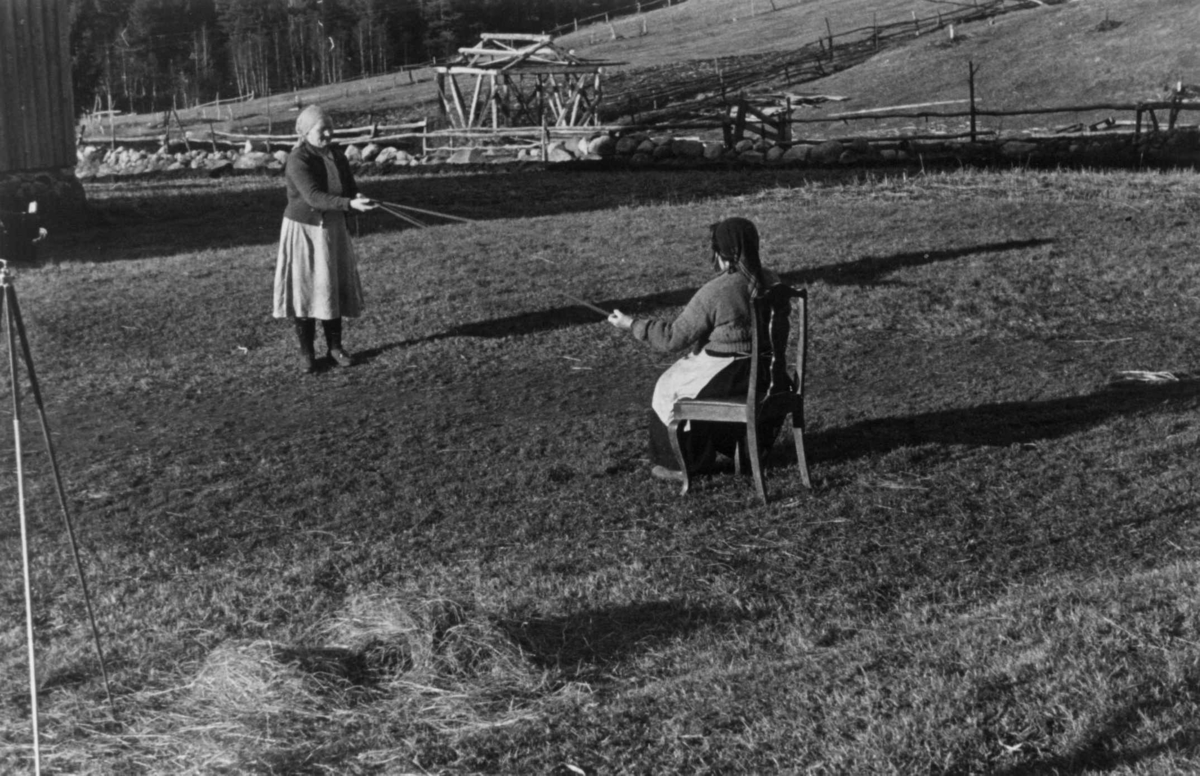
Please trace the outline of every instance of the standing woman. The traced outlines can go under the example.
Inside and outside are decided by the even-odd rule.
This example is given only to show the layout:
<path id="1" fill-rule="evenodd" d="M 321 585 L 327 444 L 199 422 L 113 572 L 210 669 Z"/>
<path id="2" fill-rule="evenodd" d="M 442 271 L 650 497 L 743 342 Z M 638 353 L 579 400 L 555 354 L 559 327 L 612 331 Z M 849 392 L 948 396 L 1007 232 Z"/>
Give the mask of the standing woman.
<path id="1" fill-rule="evenodd" d="M 659 479 L 683 480 L 667 432 L 678 400 L 731 395 L 748 391 L 753 320 L 749 301 L 780 281 L 777 275 L 763 268 L 759 254 L 759 235 L 753 222 L 736 216 L 710 226 L 712 266 L 719 273 L 699 289 L 676 320 L 633 318 L 615 309 L 607 321 L 661 352 L 690 351 L 661 375 L 654 389 L 650 419 L 650 453 L 653 476 Z M 690 473 L 712 466 L 717 452 L 731 456 L 743 434 L 737 425 L 691 421 L 690 428 L 680 430 L 681 447 Z"/>
<path id="2" fill-rule="evenodd" d="M 360 316 L 364 305 L 355 252 L 345 222 L 346 211 L 364 212 L 377 207 L 371 200 L 359 194 L 344 152 L 332 143 L 334 121 L 316 104 L 305 107 L 296 120 L 298 140 L 285 165 L 287 204 L 283 219 L 274 285 L 274 318 L 292 318 L 301 349 L 303 372 L 316 372 L 314 342 L 317 319 L 322 323 L 328 356 L 343 367 L 353 363 L 342 343 L 342 318 Z"/>

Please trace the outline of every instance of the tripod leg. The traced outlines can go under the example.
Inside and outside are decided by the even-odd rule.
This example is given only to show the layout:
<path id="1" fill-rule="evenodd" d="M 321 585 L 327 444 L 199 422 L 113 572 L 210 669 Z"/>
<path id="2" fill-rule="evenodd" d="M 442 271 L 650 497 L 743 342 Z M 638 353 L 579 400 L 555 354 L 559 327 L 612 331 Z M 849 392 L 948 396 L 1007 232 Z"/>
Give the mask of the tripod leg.
<path id="1" fill-rule="evenodd" d="M 15 330 L 21 349 L 49 458 L 66 531 L 89 619 L 95 649 L 99 663 L 110 709 L 116 715 L 98 628 L 81 560 L 59 468 L 29 345 L 14 288 L 10 283 L 5 285 L 5 295 L 10 319 L 15 325 Z M 17 391 L 15 356 L 11 355 L 14 397 Z M 11 331 L 9 337 L 10 355 L 14 350 L 14 340 Z M 14 414 L 14 424 L 17 418 Z"/>
<path id="2" fill-rule="evenodd" d="M 28 665 L 35 774 L 40 774 L 40 743 L 36 661 L 34 643 L 32 592 L 29 556 L 27 522 L 23 482 L 23 467 L 20 431 L 20 393 L 17 378 L 17 367 L 11 285 L 4 283 L 0 306 L 4 313 L 4 325 L 8 348 L 9 371 L 13 403 L 13 425 L 21 543 L 26 614 Z"/>

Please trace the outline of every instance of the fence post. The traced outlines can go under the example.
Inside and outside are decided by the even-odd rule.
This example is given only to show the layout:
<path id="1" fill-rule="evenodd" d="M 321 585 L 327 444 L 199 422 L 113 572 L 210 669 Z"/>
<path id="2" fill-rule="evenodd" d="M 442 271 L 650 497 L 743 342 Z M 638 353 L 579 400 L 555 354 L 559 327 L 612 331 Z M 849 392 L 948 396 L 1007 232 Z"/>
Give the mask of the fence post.
<path id="1" fill-rule="evenodd" d="M 113 104 L 111 91 L 107 91 L 107 95 L 110 138 L 110 149 L 115 151 L 116 146 L 115 133 L 115 125 Z"/>
<path id="2" fill-rule="evenodd" d="M 829 47 L 830 61 L 833 62 L 834 58 L 834 39 L 829 18 L 827 16 L 825 20 L 829 37 Z"/>
<path id="3" fill-rule="evenodd" d="M 790 146 L 792 142 L 792 125 L 791 121 L 792 107 L 790 96 L 785 97 L 785 107 L 780 126 L 780 142 Z"/>
<path id="4" fill-rule="evenodd" d="M 969 59 L 969 94 L 970 128 L 970 142 L 975 143 L 977 139 L 976 122 L 975 80 L 976 66 Z"/>

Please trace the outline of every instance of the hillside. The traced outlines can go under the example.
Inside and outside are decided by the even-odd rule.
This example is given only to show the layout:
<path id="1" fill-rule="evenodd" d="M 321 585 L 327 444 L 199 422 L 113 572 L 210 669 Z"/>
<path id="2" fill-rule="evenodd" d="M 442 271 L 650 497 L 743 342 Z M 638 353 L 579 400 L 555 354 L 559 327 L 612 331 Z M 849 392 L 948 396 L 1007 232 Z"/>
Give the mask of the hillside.
<path id="1" fill-rule="evenodd" d="M 1006 15 L 992 24 L 975 24 L 957 30 L 953 44 L 945 34 L 918 40 L 812 85 L 817 90 L 849 96 L 854 109 L 967 98 L 968 62 L 975 63 L 977 99 L 984 108 L 1004 110 L 1128 102 L 1163 98 L 1162 85 L 1178 80 L 1195 81 L 1200 74 L 1200 59 L 1193 44 L 1200 31 L 1200 6 L 1190 0 L 1081 0 L 1067 4 Z M 1024 120 L 1027 125 L 1047 126 L 1074 121 L 1095 121 L 1108 116 L 1104 111 L 1092 114 L 1039 116 Z M 1133 119 L 1131 114 L 1114 116 L 1118 119 Z M 1019 122 L 1007 118 L 1010 127 Z"/>
<path id="2" fill-rule="evenodd" d="M 715 60 L 754 69 L 751 88 L 846 96 L 847 102 L 828 103 L 796 117 L 819 117 L 828 113 L 967 98 L 968 61 L 977 64 L 977 94 L 982 107 L 1005 110 L 1102 102 L 1128 102 L 1155 97 L 1169 80 L 1200 81 L 1200 56 L 1192 43 L 1200 32 L 1200 6 L 1192 0 L 1074 0 L 1041 6 L 1028 1 L 1001 3 L 993 19 L 957 27 L 952 41 L 947 30 L 930 31 L 886 48 L 861 63 L 818 80 L 788 81 L 770 54 L 816 47 L 829 28 L 838 33 L 963 10 L 965 4 L 910 0 L 689 0 L 671 7 L 588 26 L 557 40 L 583 57 L 628 63 L 610 75 L 605 104 L 620 104 L 625 92 L 655 83 L 685 91 L 688 79 L 709 77 Z M 251 101 L 223 111 L 217 128 L 287 132 L 297 102 L 319 101 L 354 120 L 403 122 L 437 115 L 436 91 L 430 69 L 413 73 L 384 76 Z M 876 129 L 874 123 L 860 122 L 849 126 L 816 124 L 810 134 L 842 134 Z M 1024 123 L 1043 127 L 1098 116 L 1037 116 Z M 129 117 L 124 130 L 158 131 L 146 117 Z M 202 127 L 197 111 L 184 111 L 185 124 Z M 1021 127 L 1019 121 L 1007 118 L 998 128 Z"/>
<path id="3" fill-rule="evenodd" d="M 849 101 L 815 109 L 808 115 L 967 98 L 968 61 L 977 64 L 977 96 L 983 107 L 1002 110 L 1144 100 L 1160 95 L 1165 82 L 1200 80 L 1200 57 L 1193 44 L 1200 31 L 1200 5 L 1190 0 L 1075 0 L 1041 7 L 1028 3 L 1004 3 L 994 19 L 956 28 L 953 42 L 946 30 L 913 37 L 909 44 L 889 49 L 852 68 L 789 90 L 847 96 Z M 684 4 L 646 14 L 646 35 L 637 19 L 586 29 L 561 39 L 583 56 L 627 61 L 631 68 L 658 66 L 675 61 L 758 54 L 800 47 L 827 35 L 826 22 L 834 32 L 931 16 L 961 8 L 964 4 L 909 0 L 816 0 L 792 2 L 762 0 L 731 3 L 720 0 L 690 0 Z M 1049 116 L 1032 119 L 1026 123 L 1043 124 L 1089 117 Z M 788 85 L 764 73 L 764 85 Z"/>

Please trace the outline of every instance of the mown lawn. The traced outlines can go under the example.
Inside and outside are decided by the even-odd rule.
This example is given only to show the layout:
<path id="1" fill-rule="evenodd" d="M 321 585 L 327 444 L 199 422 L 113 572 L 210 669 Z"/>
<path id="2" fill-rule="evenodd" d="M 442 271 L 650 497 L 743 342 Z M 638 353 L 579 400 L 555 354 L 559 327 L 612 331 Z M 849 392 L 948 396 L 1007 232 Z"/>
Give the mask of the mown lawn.
<path id="1" fill-rule="evenodd" d="M 15 273 L 112 675 L 117 718 L 110 718 L 31 405 L 24 418 L 45 766 L 57 773 L 937 773 L 1189 773 L 1200 767 L 1200 578 L 1194 453 L 1199 439 L 1196 345 L 1200 189 L 1191 173 L 974 172 L 809 174 L 779 170 L 525 171 L 364 179 L 368 194 L 477 220 L 415 231 L 375 214 L 356 225 L 369 312 L 347 327 L 359 364 L 302 377 L 287 326 L 270 318 L 270 289 L 283 196 L 277 178 L 94 184 L 95 224 L 50 236 L 43 266 Z M 814 490 L 803 490 L 782 445 L 769 466 L 767 507 L 732 473 L 701 479 L 687 499 L 649 477 L 642 436 L 650 388 L 670 357 L 649 352 L 561 294 L 644 314 L 671 315 L 706 278 L 706 224 L 740 214 L 760 224 L 767 264 L 811 293 L 813 339 L 807 431 Z M 28 770 L 30 743 L 15 477 L 1 479 L 3 555 L 0 764 Z M 1166 383 L 1118 378 L 1168 372 Z M 12 472 L 11 434 L 0 447 Z"/>

